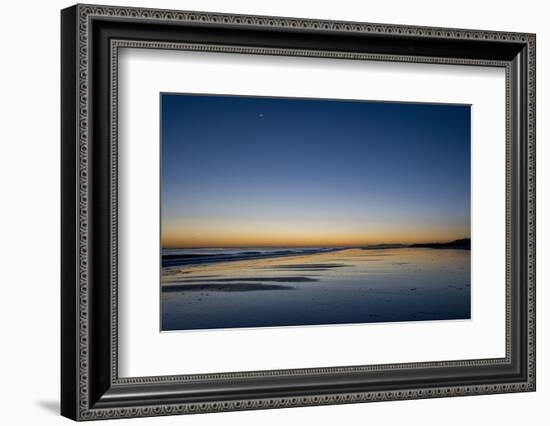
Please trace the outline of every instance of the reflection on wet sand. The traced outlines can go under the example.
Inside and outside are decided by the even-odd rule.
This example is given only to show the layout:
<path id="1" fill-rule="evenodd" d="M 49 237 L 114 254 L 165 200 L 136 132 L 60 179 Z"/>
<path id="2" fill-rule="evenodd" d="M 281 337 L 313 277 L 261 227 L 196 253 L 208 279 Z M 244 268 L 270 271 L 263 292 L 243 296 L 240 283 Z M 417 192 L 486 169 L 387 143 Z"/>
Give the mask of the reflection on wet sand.
<path id="1" fill-rule="evenodd" d="M 208 291 L 235 292 L 240 292 L 264 290 L 289 290 L 294 288 L 290 286 L 266 284 L 248 283 L 238 282 L 240 283 L 222 284 L 215 284 L 211 283 L 207 284 L 179 284 L 167 286 L 163 290 L 168 292 L 175 291 L 197 291 L 201 292 Z"/>
<path id="2" fill-rule="evenodd" d="M 428 248 L 390 248 L 386 249 L 345 249 L 292 256 L 267 257 L 225 262 L 166 267 L 162 271 L 162 330 L 168 330 L 352 323 L 427 320 L 470 319 L 470 252 L 465 250 L 436 250 Z"/>
<path id="3" fill-rule="evenodd" d="M 261 282 L 286 282 L 290 283 L 295 282 L 306 282 L 317 281 L 319 280 L 314 278 L 305 276 L 267 277 L 248 277 L 214 278 L 206 276 L 206 277 L 196 279 L 190 278 L 181 279 L 176 282 L 193 282 L 195 283 L 200 282 L 220 282 L 231 283 L 244 281 Z M 165 288 L 170 287 L 166 286 Z"/>

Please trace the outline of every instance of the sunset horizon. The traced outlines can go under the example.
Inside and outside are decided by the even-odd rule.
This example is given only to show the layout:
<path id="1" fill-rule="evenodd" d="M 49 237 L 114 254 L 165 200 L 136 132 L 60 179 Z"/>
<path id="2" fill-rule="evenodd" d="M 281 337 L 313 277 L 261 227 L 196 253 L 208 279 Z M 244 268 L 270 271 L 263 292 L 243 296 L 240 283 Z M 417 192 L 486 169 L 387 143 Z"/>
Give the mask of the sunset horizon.
<path id="1" fill-rule="evenodd" d="M 428 239 L 408 241 L 394 241 L 388 240 L 349 244 L 347 243 L 336 243 L 300 244 L 269 244 L 265 243 L 249 244 L 227 244 L 183 245 L 174 245 L 163 243 L 162 247 L 166 249 L 196 249 L 219 248 L 314 248 L 318 247 L 337 248 L 357 248 L 381 245 L 397 245 L 408 246 L 416 244 L 425 244 L 434 243 L 439 244 L 444 243 L 448 243 L 461 240 L 469 240 L 471 236 L 461 236 L 461 237 L 446 239 Z"/>
<path id="2" fill-rule="evenodd" d="M 470 107 L 462 105 L 418 104 L 227 96 L 162 94 L 162 150 L 161 243 L 164 248 L 223 247 L 260 247 L 355 246 L 374 244 L 405 244 L 450 241 L 470 236 Z"/>

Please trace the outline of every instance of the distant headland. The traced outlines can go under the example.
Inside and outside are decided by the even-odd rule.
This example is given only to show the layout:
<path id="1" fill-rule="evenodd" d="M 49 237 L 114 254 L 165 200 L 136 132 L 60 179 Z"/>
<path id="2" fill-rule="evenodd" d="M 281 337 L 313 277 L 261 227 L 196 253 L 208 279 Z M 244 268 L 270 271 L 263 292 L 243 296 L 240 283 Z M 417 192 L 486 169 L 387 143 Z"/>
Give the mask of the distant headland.
<path id="1" fill-rule="evenodd" d="M 471 238 L 463 238 L 465 239 L 460 239 L 449 242 L 443 243 L 419 243 L 410 245 L 409 247 L 418 248 L 446 249 L 454 249 L 471 250 Z"/>

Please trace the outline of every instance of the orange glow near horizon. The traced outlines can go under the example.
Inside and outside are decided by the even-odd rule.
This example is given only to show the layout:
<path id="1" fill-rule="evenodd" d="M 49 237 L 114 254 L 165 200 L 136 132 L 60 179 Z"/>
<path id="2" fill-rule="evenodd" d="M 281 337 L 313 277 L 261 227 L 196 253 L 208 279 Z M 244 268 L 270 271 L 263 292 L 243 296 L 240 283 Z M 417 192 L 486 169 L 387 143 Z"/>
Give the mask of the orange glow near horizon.
<path id="1" fill-rule="evenodd" d="M 252 222 L 235 224 L 235 226 L 201 226 L 197 223 L 181 226 L 171 223 L 164 225 L 161 239 L 163 248 L 233 247 L 296 247 L 319 246 L 349 247 L 388 243 L 400 243 L 405 244 L 435 242 L 446 242 L 469 237 L 469 228 L 466 224 L 462 227 L 451 226 L 444 224 L 425 226 L 416 226 L 413 230 L 404 225 L 390 226 L 386 225 L 353 227 L 344 225 L 340 227 L 334 224 L 312 223 L 289 224 L 263 223 L 256 223 Z"/>

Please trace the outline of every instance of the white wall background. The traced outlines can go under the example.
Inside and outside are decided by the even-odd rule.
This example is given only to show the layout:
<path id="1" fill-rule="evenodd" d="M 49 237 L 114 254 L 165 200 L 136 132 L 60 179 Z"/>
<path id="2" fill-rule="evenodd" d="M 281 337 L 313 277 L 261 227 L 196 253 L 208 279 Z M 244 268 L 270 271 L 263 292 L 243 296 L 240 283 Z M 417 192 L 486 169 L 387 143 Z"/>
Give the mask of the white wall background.
<path id="1" fill-rule="evenodd" d="M 52 0 L 47 2 L 31 1 L 11 2 L 2 5 L 0 87 L 0 260 L 0 394 L 2 423 L 7 425 L 26 424 L 69 424 L 69 420 L 59 417 L 59 165 L 59 9 L 73 4 L 66 1 Z M 537 179 L 538 253 L 538 389 L 536 393 L 377 403 L 159 418 L 117 420 L 118 424 L 135 424 L 240 425 L 321 424 L 350 424 L 464 425 L 488 422 L 501 425 L 540 424 L 547 422 L 550 397 L 550 314 L 550 292 L 547 287 L 550 279 L 550 169 L 550 149 L 547 142 L 550 127 L 545 119 L 550 113 L 550 97 L 548 81 L 550 74 L 550 34 L 544 2 L 539 0 L 510 1 L 506 0 L 445 2 L 428 0 L 371 2 L 344 0 L 327 2 L 290 0 L 264 1 L 238 0 L 209 0 L 113 1 L 103 0 L 104 4 L 288 16 L 420 25 L 533 32 L 537 33 L 538 173 Z"/>

